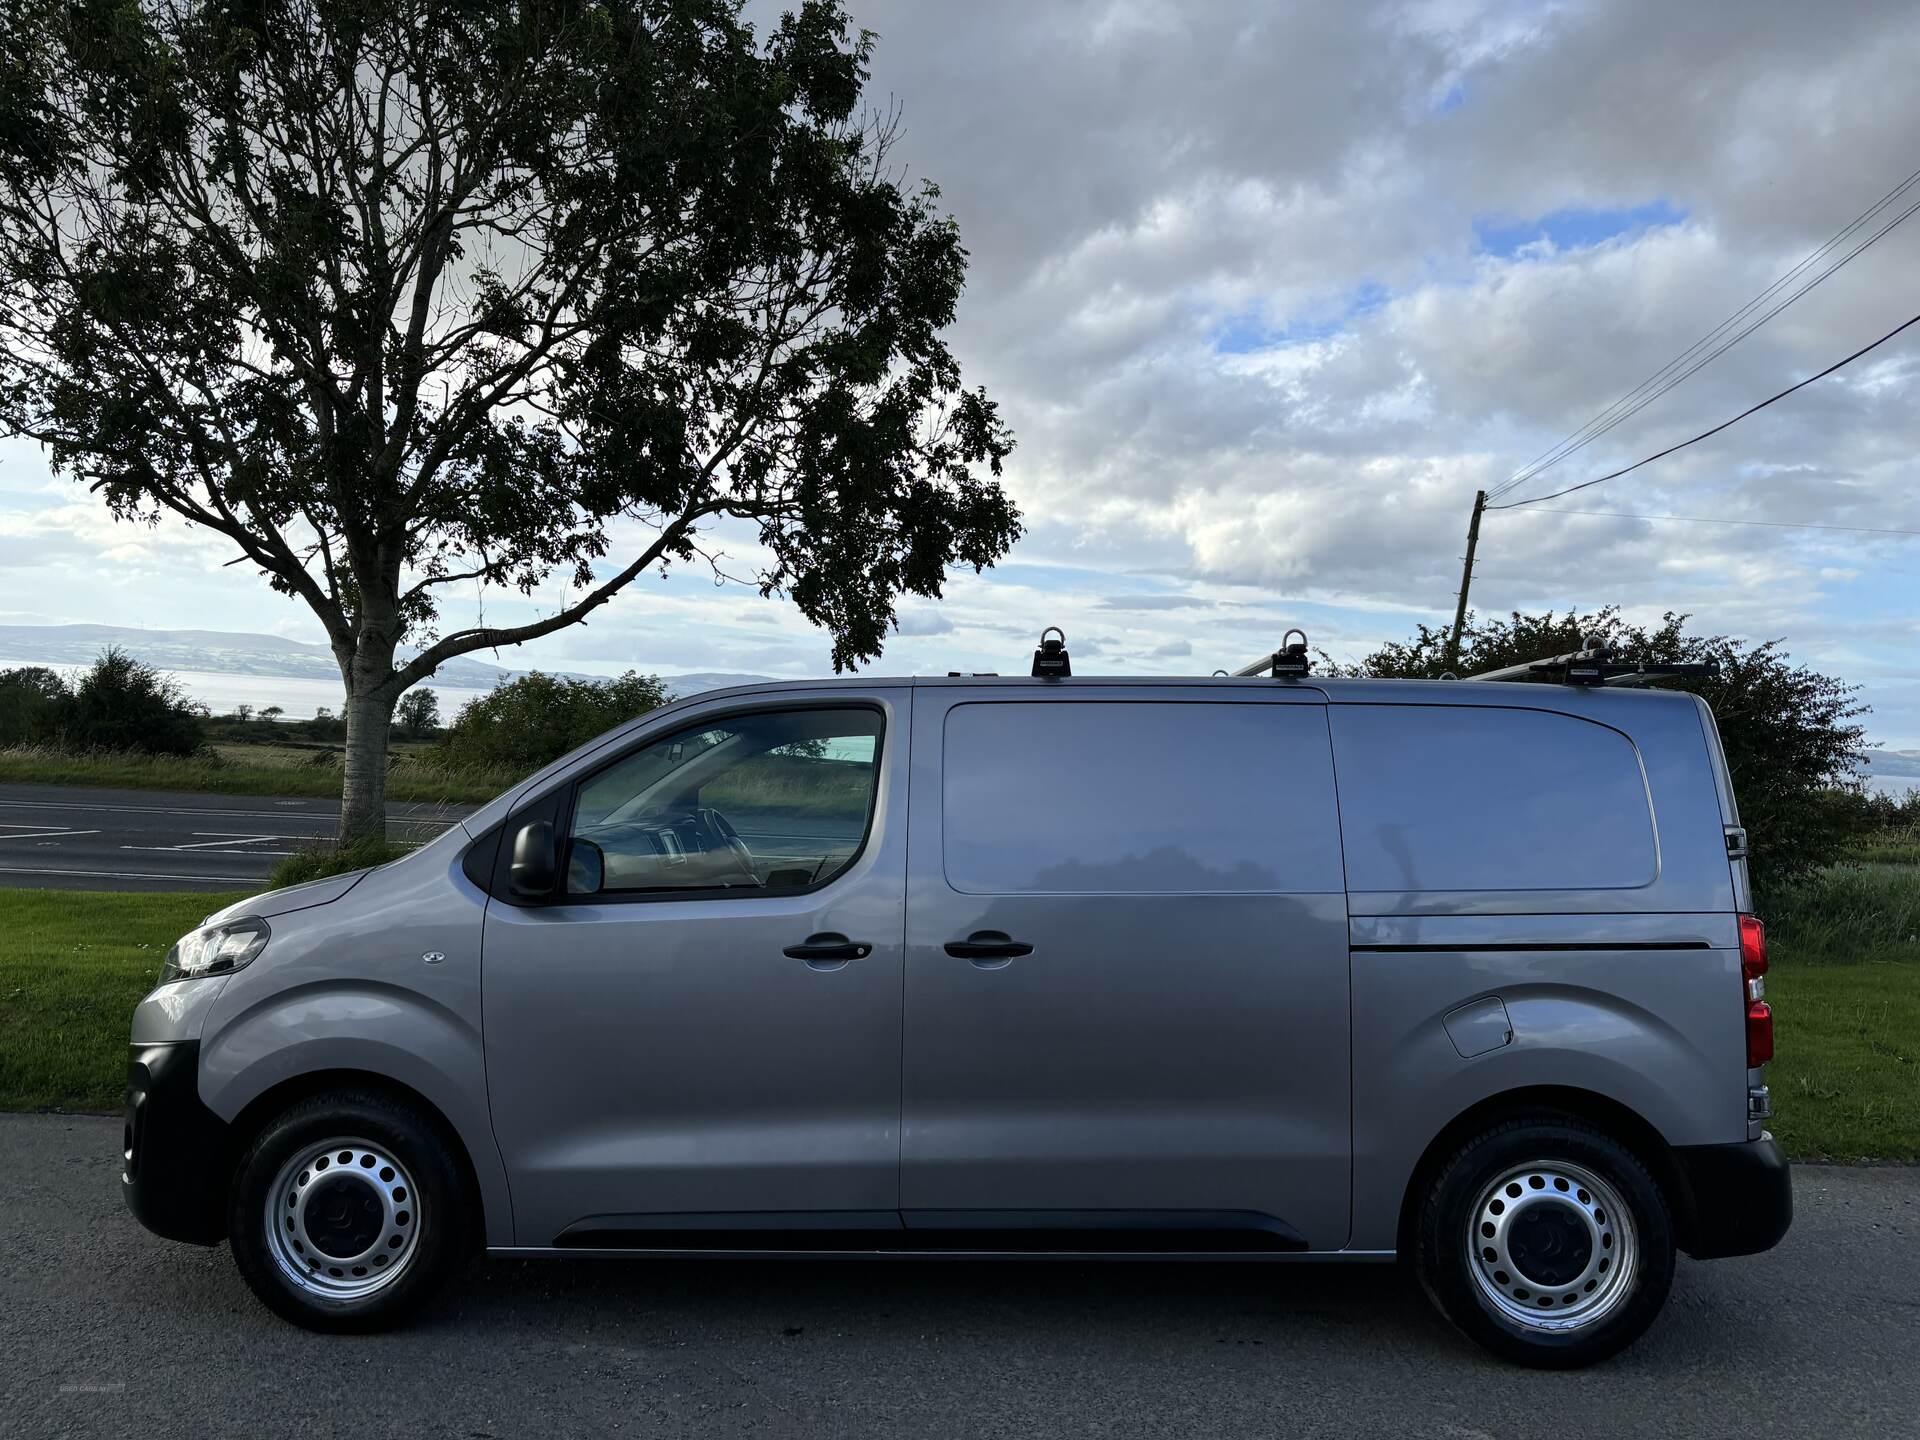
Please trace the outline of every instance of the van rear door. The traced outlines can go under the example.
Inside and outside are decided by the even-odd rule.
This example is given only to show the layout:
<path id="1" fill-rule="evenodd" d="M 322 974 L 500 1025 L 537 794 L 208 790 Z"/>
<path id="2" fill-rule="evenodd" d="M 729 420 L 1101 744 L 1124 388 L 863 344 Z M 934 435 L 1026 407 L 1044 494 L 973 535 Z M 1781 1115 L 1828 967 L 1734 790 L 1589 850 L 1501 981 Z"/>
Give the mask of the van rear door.
<path id="1" fill-rule="evenodd" d="M 909 1229 L 1001 1231 L 983 1248 L 1340 1249 L 1349 1234 L 1349 1012 L 1347 917 L 1324 696 L 1303 687 L 1138 687 L 1075 681 L 1065 685 L 923 686 L 916 688 L 908 894 L 901 1201 Z M 1047 1230 L 1103 1226 L 1108 1239 L 1048 1242 Z"/>

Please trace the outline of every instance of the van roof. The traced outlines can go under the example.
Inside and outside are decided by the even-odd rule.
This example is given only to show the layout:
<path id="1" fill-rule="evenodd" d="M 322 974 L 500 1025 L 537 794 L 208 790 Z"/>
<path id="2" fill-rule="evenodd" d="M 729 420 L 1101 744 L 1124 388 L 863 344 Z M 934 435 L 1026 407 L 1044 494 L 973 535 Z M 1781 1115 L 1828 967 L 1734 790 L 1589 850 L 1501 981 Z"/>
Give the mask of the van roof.
<path id="1" fill-rule="evenodd" d="M 1264 676 L 1080 675 L 1059 679 L 1014 675 L 977 674 L 946 676 L 847 676 L 778 680 L 697 692 L 680 698 L 677 703 L 811 691 L 884 687 L 941 688 L 1019 688 L 1056 696 L 1106 688 L 1152 689 L 1156 688 L 1217 689 L 1223 692 L 1255 692 L 1281 685 L 1320 691 L 1335 703 L 1422 703 L 1481 704 L 1525 708 L 1586 709 L 1619 705 L 1698 704 L 1689 693 L 1638 687 L 1601 687 L 1540 681 L 1498 681 L 1354 678 L 1310 675 L 1304 678 L 1275 680 Z"/>

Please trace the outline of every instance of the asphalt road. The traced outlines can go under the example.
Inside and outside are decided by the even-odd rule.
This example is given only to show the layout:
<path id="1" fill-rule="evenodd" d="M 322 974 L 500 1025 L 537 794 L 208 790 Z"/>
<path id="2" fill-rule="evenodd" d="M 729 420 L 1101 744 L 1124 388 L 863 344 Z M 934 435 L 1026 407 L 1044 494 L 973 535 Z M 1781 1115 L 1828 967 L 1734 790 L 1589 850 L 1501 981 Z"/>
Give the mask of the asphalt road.
<path id="1" fill-rule="evenodd" d="M 1453 1333 L 1398 1271 L 1373 1267 L 924 1263 L 476 1261 L 410 1329 L 377 1337 L 317 1338 L 272 1319 L 245 1290 L 226 1252 L 168 1244 L 138 1228 L 118 1199 L 117 1119 L 0 1115 L 0 1431 L 10 1435 L 385 1435 L 482 1438 L 531 1435 L 1043 1437 L 1065 1436 L 1620 1437 L 1884 1436 L 1913 1433 L 1920 1406 L 1920 1170 L 1801 1168 L 1796 1175 L 1797 1225 L 1776 1252 L 1743 1260 L 1682 1264 L 1672 1299 L 1653 1332 L 1613 1363 L 1572 1375 L 1522 1371 L 1490 1359 Z"/>
<path id="2" fill-rule="evenodd" d="M 327 800 L 13 784 L 0 784 L 0 887 L 39 887 L 94 890 L 226 890 L 259 888 L 280 858 L 337 833 L 339 805 Z M 393 840 L 425 842 L 475 807 L 390 804 L 387 832 Z"/>

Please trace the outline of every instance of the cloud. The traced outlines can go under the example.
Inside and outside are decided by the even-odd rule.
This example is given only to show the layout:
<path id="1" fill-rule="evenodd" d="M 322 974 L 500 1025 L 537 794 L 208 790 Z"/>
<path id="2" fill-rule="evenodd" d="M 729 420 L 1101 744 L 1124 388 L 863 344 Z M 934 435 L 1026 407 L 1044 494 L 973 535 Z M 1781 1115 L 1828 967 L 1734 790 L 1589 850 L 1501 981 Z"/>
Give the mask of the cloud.
<path id="1" fill-rule="evenodd" d="M 1328 5 L 1318 0 L 971 0 L 965 6 L 850 0 L 856 22 L 879 33 L 870 95 L 903 110 L 902 170 L 938 181 L 972 259 L 952 342 L 971 383 L 985 383 L 1020 438 L 1005 477 L 1027 515 L 1030 535 L 997 571 L 954 575 L 940 604 L 910 602 L 876 672 L 1021 671 L 1045 623 L 1114 673 L 1245 664 L 1295 623 L 1341 659 L 1450 616 L 1473 491 L 1496 484 L 1701 338 L 1911 169 L 1920 98 L 1907 73 L 1920 41 L 1920 6 L 1847 0 L 1814 8 L 1778 0 L 1425 0 Z M 1797 657 L 1867 682 L 1876 736 L 1920 746 L 1912 617 L 1920 613 L 1920 542 L 1887 537 L 1549 513 L 1545 508 L 1488 515 L 1473 594 L 1479 609 L 1621 603 L 1639 617 L 1689 610 L 1700 628 L 1785 641 Z M 1690 450 L 1552 508 L 1920 529 L 1920 341 L 1905 341 Z M 1518 493 L 1537 494 L 1596 475 L 1719 421 L 1892 328 L 1920 249 L 1919 216 L 1739 346 Z M 135 591 L 199 624 L 282 604 L 217 547 L 193 551 L 76 517 L 1 526 L 0 606 L 122 619 Z M 624 595 L 585 628 L 527 648 L 543 664 L 819 672 L 828 642 L 790 608 L 694 569 Z M 0 523 L 47 513 L 42 472 L 0 447 Z M 727 572 L 750 576 L 759 552 L 751 534 L 724 533 Z M 531 615 L 557 597 L 487 596 L 489 616 Z M 136 580 L 102 588 L 91 576 L 109 554 Z"/>

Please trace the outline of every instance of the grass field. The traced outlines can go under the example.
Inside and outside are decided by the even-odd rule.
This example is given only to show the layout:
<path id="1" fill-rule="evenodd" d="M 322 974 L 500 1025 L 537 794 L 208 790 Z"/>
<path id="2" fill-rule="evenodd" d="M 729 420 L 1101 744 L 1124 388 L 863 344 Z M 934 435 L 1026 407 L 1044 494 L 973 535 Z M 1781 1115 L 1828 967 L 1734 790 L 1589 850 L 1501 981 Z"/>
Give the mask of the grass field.
<path id="1" fill-rule="evenodd" d="M 0 748 L 0 782 L 103 786 L 234 794 L 340 798 L 343 774 L 337 750 L 248 744 L 210 746 L 210 753 L 192 757 L 148 756 L 125 752 L 74 753 L 49 747 L 23 746 Z M 449 770 L 424 753 L 396 747 L 388 781 L 388 799 L 405 802 L 449 802 L 484 803 L 523 777 L 516 774 Z"/>
<path id="2" fill-rule="evenodd" d="M 1795 1158 L 1866 1159 L 1920 1163 L 1920 841 L 1910 833 L 1881 836 L 1856 848 L 1861 860 L 1828 868 L 1789 888 L 1765 909 L 1772 960 L 1767 987 L 1775 1012 L 1777 1058 L 1769 1073 L 1776 1113 L 1772 1127 Z"/>
<path id="3" fill-rule="evenodd" d="M 1767 987 L 1776 1012 L 1777 1057 L 1769 1072 L 1777 1112 L 1771 1126 L 1795 1159 L 1920 1163 L 1920 848 L 1873 851 L 1887 859 L 1829 868 L 1783 894 L 1766 910 L 1773 959 Z M 167 945 L 233 897 L 0 890 L 0 1109 L 116 1110 L 120 1104 L 130 1012 L 155 981 Z"/>
<path id="4" fill-rule="evenodd" d="M 0 890 L 0 1109 L 119 1110 L 125 1078 L 130 1019 L 134 1005 L 157 981 L 164 953 L 174 940 L 237 896 Z"/>

